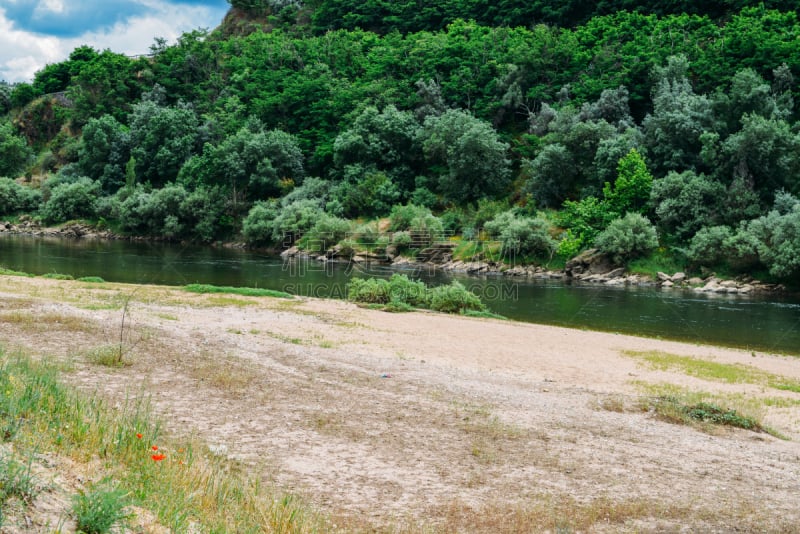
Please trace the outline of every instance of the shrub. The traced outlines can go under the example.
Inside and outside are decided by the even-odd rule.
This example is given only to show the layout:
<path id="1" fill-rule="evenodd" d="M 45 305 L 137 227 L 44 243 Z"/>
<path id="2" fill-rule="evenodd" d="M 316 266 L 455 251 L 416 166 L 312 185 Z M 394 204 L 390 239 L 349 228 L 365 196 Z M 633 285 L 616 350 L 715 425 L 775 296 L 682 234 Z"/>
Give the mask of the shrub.
<path id="1" fill-rule="evenodd" d="M 116 525 L 120 528 L 133 515 L 125 510 L 129 499 L 123 490 L 116 488 L 98 486 L 87 492 L 82 491 L 73 499 L 72 512 L 75 518 L 78 531 L 87 534 L 106 534 Z"/>
<path id="2" fill-rule="evenodd" d="M 401 231 L 410 229 L 414 220 L 420 217 L 424 217 L 432 214 L 428 208 L 418 206 L 411 204 L 403 206 L 399 205 L 394 206 L 390 213 L 390 231 Z"/>
<path id="3" fill-rule="evenodd" d="M 689 238 L 702 228 L 712 225 L 720 219 L 721 204 L 725 196 L 725 187 L 720 183 L 689 171 L 681 173 L 670 172 L 666 177 L 655 181 L 652 188 L 651 197 L 660 226 L 679 237 Z"/>
<path id="4" fill-rule="evenodd" d="M 0 215 L 33 210 L 39 206 L 42 197 L 41 192 L 22 185 L 11 179 L 7 178 L 0 178 Z"/>
<path id="5" fill-rule="evenodd" d="M 303 238 L 303 244 L 306 249 L 321 252 L 327 249 L 345 238 L 351 229 L 351 223 L 347 220 L 322 213 L 317 221 L 314 225 L 306 234 Z"/>
<path id="6" fill-rule="evenodd" d="M 730 228 L 726 226 L 712 226 L 698 231 L 691 240 L 687 255 L 688 259 L 694 263 L 700 265 L 715 265 L 725 258 L 725 244 L 729 241 L 733 234 Z"/>
<path id="7" fill-rule="evenodd" d="M 263 244 L 273 242 L 274 222 L 280 212 L 276 202 L 267 202 L 258 202 L 252 207 L 242 223 L 242 232 L 248 243 L 255 244 Z"/>
<path id="8" fill-rule="evenodd" d="M 376 278 L 362 279 L 357 278 L 351 280 L 347 286 L 348 300 L 369 304 L 387 304 L 390 300 L 390 286 L 388 280 Z"/>
<path id="9" fill-rule="evenodd" d="M 52 223 L 64 222 L 68 220 L 82 218 L 92 218 L 96 216 L 96 203 L 100 188 L 99 183 L 86 178 L 82 178 L 72 183 L 58 185 L 52 189 L 50 197 L 42 208 L 42 215 L 45 221 Z"/>
<path id="10" fill-rule="evenodd" d="M 519 255 L 551 256 L 556 249 L 557 243 L 549 234 L 550 226 L 549 222 L 541 218 L 519 217 L 511 210 L 500 214 L 485 225 L 485 229 L 501 242 L 504 256 L 508 258 Z"/>
<path id="11" fill-rule="evenodd" d="M 273 228 L 271 238 L 272 242 L 277 243 L 284 243 L 288 244 L 296 242 L 318 222 L 324 213 L 322 209 L 316 201 L 309 199 L 305 200 L 300 200 L 287 205 L 282 206 L 272 224 Z"/>
<path id="12" fill-rule="evenodd" d="M 409 249 L 413 242 L 410 232 L 404 231 L 400 232 L 395 232 L 392 237 L 392 244 L 396 247 L 398 251 L 404 251 Z"/>
<path id="13" fill-rule="evenodd" d="M 658 243 L 656 231 L 651 222 L 643 216 L 637 213 L 630 213 L 624 217 L 615 220 L 602 232 L 597 237 L 595 244 L 599 250 L 611 256 L 615 262 L 622 264 L 634 258 L 645 255 L 657 247 Z"/>
<path id="14" fill-rule="evenodd" d="M 486 307 L 481 301 L 479 297 L 465 288 L 461 283 L 454 281 L 451 284 L 434 288 L 430 290 L 429 305 L 431 310 L 448 313 L 462 313 L 468 311 L 485 311 Z"/>

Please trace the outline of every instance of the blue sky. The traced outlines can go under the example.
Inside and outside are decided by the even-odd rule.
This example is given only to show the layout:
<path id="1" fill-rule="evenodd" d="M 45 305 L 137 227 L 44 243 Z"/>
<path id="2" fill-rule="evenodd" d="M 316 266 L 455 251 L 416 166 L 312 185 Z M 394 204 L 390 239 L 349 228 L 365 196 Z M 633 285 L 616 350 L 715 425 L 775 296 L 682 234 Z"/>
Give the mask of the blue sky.
<path id="1" fill-rule="evenodd" d="M 229 6 L 227 0 L 0 0 L 0 78 L 10 82 L 30 81 L 35 72 L 47 64 L 64 60 L 75 47 L 86 44 L 101 50 L 108 48 L 119 53 L 136 54 L 145 53 L 156 37 L 162 37 L 171 42 L 183 32 L 198 28 L 214 28 L 220 23 Z"/>

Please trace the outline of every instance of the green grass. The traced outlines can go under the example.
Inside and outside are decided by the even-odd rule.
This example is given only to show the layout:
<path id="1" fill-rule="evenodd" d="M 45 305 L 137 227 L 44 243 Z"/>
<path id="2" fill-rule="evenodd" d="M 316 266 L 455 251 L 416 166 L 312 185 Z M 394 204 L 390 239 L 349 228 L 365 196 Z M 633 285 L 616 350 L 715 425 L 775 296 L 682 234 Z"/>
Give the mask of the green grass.
<path id="1" fill-rule="evenodd" d="M 496 319 L 503 320 L 509 320 L 503 316 L 489 311 L 469 310 L 462 311 L 462 315 L 469 317 L 486 318 Z"/>
<path id="2" fill-rule="evenodd" d="M 728 364 L 694 358 L 655 351 L 644 352 L 624 351 L 625 355 L 646 363 L 653 369 L 664 371 L 675 371 L 702 379 L 734 384 L 738 383 L 758 385 L 768 387 L 773 389 L 800 393 L 800 381 L 771 373 L 747 365 L 737 364 Z"/>
<path id="3" fill-rule="evenodd" d="M 89 283 L 105 283 L 105 280 L 103 278 L 95 276 L 88 276 L 86 277 L 82 277 L 77 279 L 77 281 Z"/>
<path id="4" fill-rule="evenodd" d="M 0 275 L 11 276 L 15 276 L 26 277 L 30 278 L 35 277 L 35 275 L 19 271 L 16 271 L 0 267 Z"/>
<path id="5" fill-rule="evenodd" d="M 777 430 L 764 425 L 761 421 L 768 408 L 787 408 L 800 406 L 800 399 L 790 399 L 783 397 L 762 397 L 737 393 L 714 393 L 688 388 L 666 383 L 655 384 L 636 381 L 632 383 L 645 395 L 641 400 L 639 407 L 644 411 L 653 411 L 659 418 L 674 423 L 691 425 L 703 431 L 712 431 L 714 427 L 725 425 L 766 432 L 781 439 L 787 438 Z"/>
<path id="6" fill-rule="evenodd" d="M 161 425 L 152 415 L 148 402 L 137 398 L 112 407 L 96 396 L 89 396 L 59 383 L 57 368 L 21 355 L 11 356 L 0 354 L 0 435 L 5 442 L 11 442 L 17 454 L 23 457 L 46 454 L 70 457 L 79 464 L 93 462 L 93 470 L 101 470 L 98 476 L 115 480 L 120 494 L 100 496 L 100 500 L 116 499 L 123 494 L 130 496 L 130 503 L 150 511 L 163 526 L 175 532 L 327 532 L 324 520 L 293 498 L 265 488 L 235 461 L 213 455 L 197 441 L 181 442 L 162 437 Z M 15 483 L 6 485 L 29 500 L 31 492 L 17 464 L 5 463 L 6 479 Z"/>
<path id="7" fill-rule="evenodd" d="M 71 511 L 76 523 L 78 531 L 87 534 L 104 534 L 110 532 L 114 526 L 124 529 L 128 520 L 132 517 L 131 513 L 126 511 L 129 501 L 129 497 L 125 491 L 117 487 L 113 487 L 107 480 L 100 484 L 94 485 L 87 491 L 81 491 L 74 497 Z"/>
<path id="8" fill-rule="evenodd" d="M 295 297 L 288 293 L 269 289 L 237 287 L 223 286 L 219 286 L 204 284 L 192 284 L 183 287 L 183 289 L 188 292 L 204 294 L 232 294 L 244 296 L 282 298 L 291 299 Z"/>
<path id="9" fill-rule="evenodd" d="M 647 257 L 636 259 L 630 262 L 628 266 L 629 273 L 637 274 L 641 274 L 656 278 L 658 272 L 663 272 L 669 274 L 685 271 L 685 265 L 673 255 L 671 255 L 665 250 L 659 249 L 652 253 Z"/>

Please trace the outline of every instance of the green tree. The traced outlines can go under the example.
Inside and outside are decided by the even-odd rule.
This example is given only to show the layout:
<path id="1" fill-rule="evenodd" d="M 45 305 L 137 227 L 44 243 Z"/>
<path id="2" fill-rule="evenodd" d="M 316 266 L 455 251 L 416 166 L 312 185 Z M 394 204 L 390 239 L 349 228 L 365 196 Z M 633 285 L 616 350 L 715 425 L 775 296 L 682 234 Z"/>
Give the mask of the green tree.
<path id="1" fill-rule="evenodd" d="M 0 176 L 15 177 L 22 171 L 32 156 L 32 152 L 22 138 L 17 136 L 11 123 L 7 122 L 0 122 Z"/>
<path id="2" fill-rule="evenodd" d="M 126 170 L 126 165 L 130 159 L 130 136 L 127 129 L 110 115 L 105 115 L 97 119 L 90 119 L 83 130 L 82 140 L 78 153 L 78 163 L 83 174 L 95 180 L 100 180 L 104 193 L 114 193 L 125 184 Z"/>
<path id="3" fill-rule="evenodd" d="M 183 104 L 174 107 L 162 106 L 151 100 L 144 100 L 134 106 L 130 125 L 131 147 L 131 156 L 136 160 L 136 174 L 139 180 L 149 183 L 154 187 L 159 187 L 168 182 L 175 180 L 181 168 L 196 149 L 199 122 L 196 115 L 190 106 Z"/>
<path id="4" fill-rule="evenodd" d="M 726 192 L 724 185 L 703 175 L 699 175 L 692 171 L 686 171 L 682 173 L 671 172 L 665 177 L 654 182 L 651 197 L 660 227 L 682 239 L 689 239 L 702 228 L 718 224 L 722 218 L 722 210 Z"/>
<path id="5" fill-rule="evenodd" d="M 493 197 L 505 191 L 509 184 L 510 176 L 510 163 L 507 157 L 508 145 L 500 141 L 496 131 L 486 122 L 476 118 L 467 112 L 459 110 L 450 110 L 437 117 L 433 116 L 426 118 L 421 136 L 424 153 L 433 170 L 441 169 L 436 178 L 436 187 L 446 199 L 456 203 L 466 203 L 486 197 Z"/>
<path id="6" fill-rule="evenodd" d="M 653 178 L 648 170 L 644 159 L 636 149 L 632 149 L 629 153 L 619 161 L 617 178 L 613 185 L 607 181 L 602 191 L 609 210 L 615 214 L 622 215 L 629 212 L 644 213 L 650 200 Z"/>

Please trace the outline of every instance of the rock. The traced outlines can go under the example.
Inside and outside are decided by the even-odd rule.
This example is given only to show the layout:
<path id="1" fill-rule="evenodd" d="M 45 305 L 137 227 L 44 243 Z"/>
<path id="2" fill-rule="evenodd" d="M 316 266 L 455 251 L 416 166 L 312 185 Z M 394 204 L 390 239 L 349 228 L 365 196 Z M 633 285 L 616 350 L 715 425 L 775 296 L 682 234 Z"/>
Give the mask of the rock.
<path id="1" fill-rule="evenodd" d="M 284 251 L 280 254 L 282 257 L 295 257 L 299 252 L 299 248 L 296 246 L 294 246 Z"/>
<path id="2" fill-rule="evenodd" d="M 452 260 L 452 254 L 456 244 L 448 242 L 444 242 L 442 243 L 437 243 L 420 251 L 417 255 L 417 261 L 425 263 L 443 264 Z"/>
<path id="3" fill-rule="evenodd" d="M 614 270 L 615 266 L 611 259 L 605 254 L 596 249 L 590 249 L 583 252 L 574 258 L 568 261 L 564 270 L 567 277 L 573 277 L 584 274 L 588 275 L 608 273 Z"/>
<path id="4" fill-rule="evenodd" d="M 606 274 L 605 276 L 610 279 L 614 279 L 622 277 L 625 273 L 626 269 L 624 267 L 620 267 L 620 268 L 615 269 Z"/>
<path id="5" fill-rule="evenodd" d="M 687 275 L 683 272 L 677 272 L 671 277 L 671 281 L 674 283 L 681 283 L 685 281 L 687 277 Z"/>
<path id="6" fill-rule="evenodd" d="M 671 276 L 670 276 L 665 273 L 661 272 L 657 272 L 657 277 L 658 281 L 663 282 L 671 281 Z"/>
<path id="7" fill-rule="evenodd" d="M 666 280 L 668 281 L 664 281 L 661 285 L 662 288 L 671 288 L 675 285 L 674 284 L 672 281 Z"/>
<path id="8" fill-rule="evenodd" d="M 689 285 L 695 286 L 699 286 L 703 284 L 705 282 L 700 278 L 696 277 L 692 277 L 687 281 Z"/>
<path id="9" fill-rule="evenodd" d="M 725 280 L 727 281 L 721 281 L 719 285 L 724 288 L 738 288 L 738 284 L 736 282 L 729 280 Z"/>

